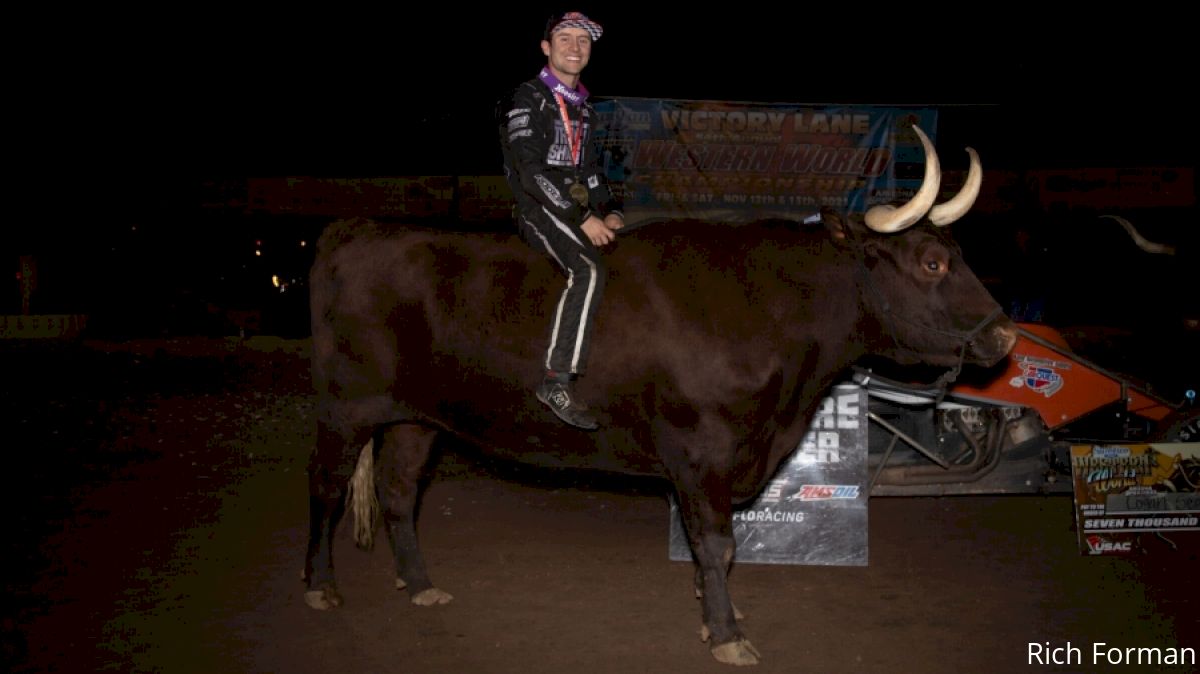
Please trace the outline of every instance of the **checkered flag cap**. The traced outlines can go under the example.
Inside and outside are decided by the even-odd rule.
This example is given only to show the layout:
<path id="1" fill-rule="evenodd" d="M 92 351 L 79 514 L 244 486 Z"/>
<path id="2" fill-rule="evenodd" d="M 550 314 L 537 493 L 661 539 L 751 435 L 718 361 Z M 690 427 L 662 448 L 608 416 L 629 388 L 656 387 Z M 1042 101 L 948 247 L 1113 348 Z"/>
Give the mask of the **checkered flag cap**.
<path id="1" fill-rule="evenodd" d="M 568 12 L 564 14 L 552 16 L 547 23 L 544 39 L 549 40 L 553 33 L 563 28 L 579 28 L 587 31 L 593 42 L 601 37 L 603 30 L 601 26 L 580 12 Z"/>

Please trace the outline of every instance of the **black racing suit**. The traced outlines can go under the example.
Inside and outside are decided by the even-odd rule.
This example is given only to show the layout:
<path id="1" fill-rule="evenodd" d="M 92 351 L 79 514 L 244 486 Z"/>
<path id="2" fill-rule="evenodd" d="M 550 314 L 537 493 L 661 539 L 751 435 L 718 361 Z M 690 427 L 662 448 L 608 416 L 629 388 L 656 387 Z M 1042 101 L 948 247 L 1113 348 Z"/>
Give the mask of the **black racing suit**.
<path id="1" fill-rule="evenodd" d="M 520 235 L 530 245 L 548 256 L 567 276 L 567 283 L 555 310 L 545 364 L 546 369 L 559 374 L 582 374 L 585 370 L 595 312 L 603 294 L 607 271 L 599 252 L 580 227 L 590 214 L 602 219 L 611 212 L 620 215 L 620 206 L 607 184 L 600 165 L 600 152 L 591 139 L 596 113 L 586 99 L 578 106 L 564 101 L 574 134 L 582 123 L 580 159 L 576 166 L 563 124 L 559 103 L 549 87 L 537 78 L 519 85 L 511 94 L 499 102 L 497 113 L 505 175 L 516 200 L 516 219 Z M 577 203 L 568 192 L 576 181 L 587 185 L 588 207 Z"/>

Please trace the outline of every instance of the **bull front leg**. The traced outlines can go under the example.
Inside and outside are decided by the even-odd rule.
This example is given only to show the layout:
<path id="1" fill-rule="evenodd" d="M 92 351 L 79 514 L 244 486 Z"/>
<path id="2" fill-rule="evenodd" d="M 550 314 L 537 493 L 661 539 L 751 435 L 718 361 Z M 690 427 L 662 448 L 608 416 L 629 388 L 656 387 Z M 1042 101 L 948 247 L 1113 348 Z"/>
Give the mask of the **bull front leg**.
<path id="1" fill-rule="evenodd" d="M 722 663 L 740 665 L 758 664 L 760 654 L 746 638 L 737 625 L 738 614 L 731 601 L 728 589 L 728 576 L 734 556 L 735 546 L 732 530 L 732 505 L 728 480 L 715 470 L 701 474 L 695 471 L 696 466 L 691 464 L 685 474 L 676 477 L 675 484 L 682 519 L 696 564 L 696 590 L 701 602 L 703 623 L 701 630 L 702 641 L 709 642 L 712 655 Z"/>

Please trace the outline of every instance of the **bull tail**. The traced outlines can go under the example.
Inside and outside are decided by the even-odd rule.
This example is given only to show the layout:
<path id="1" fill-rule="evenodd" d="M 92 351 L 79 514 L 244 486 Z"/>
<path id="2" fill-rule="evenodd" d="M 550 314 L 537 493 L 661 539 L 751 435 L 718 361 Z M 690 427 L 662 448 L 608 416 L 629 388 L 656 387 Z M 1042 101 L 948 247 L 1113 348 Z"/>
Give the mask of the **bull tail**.
<path id="1" fill-rule="evenodd" d="M 366 443 L 360 453 L 356 468 L 350 480 L 346 497 L 354 518 L 354 541 L 362 549 L 371 549 L 373 542 L 373 534 L 380 509 L 379 503 L 375 493 L 374 476 L 374 444 L 372 439 Z"/>

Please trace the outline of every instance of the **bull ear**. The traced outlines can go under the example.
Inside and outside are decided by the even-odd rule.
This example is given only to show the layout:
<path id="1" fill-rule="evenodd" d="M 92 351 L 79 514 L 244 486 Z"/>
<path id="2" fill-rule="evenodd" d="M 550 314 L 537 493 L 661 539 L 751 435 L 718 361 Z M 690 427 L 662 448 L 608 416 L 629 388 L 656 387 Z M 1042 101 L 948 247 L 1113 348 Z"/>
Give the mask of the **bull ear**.
<path id="1" fill-rule="evenodd" d="M 841 214 L 830 208 L 826 207 L 822 207 L 819 218 L 834 239 L 843 240 L 847 237 L 846 224 Z"/>
<path id="2" fill-rule="evenodd" d="M 861 249 L 864 253 L 863 260 L 868 269 L 874 269 L 881 256 L 880 247 L 880 240 L 875 236 L 867 235 L 862 241 Z"/>

